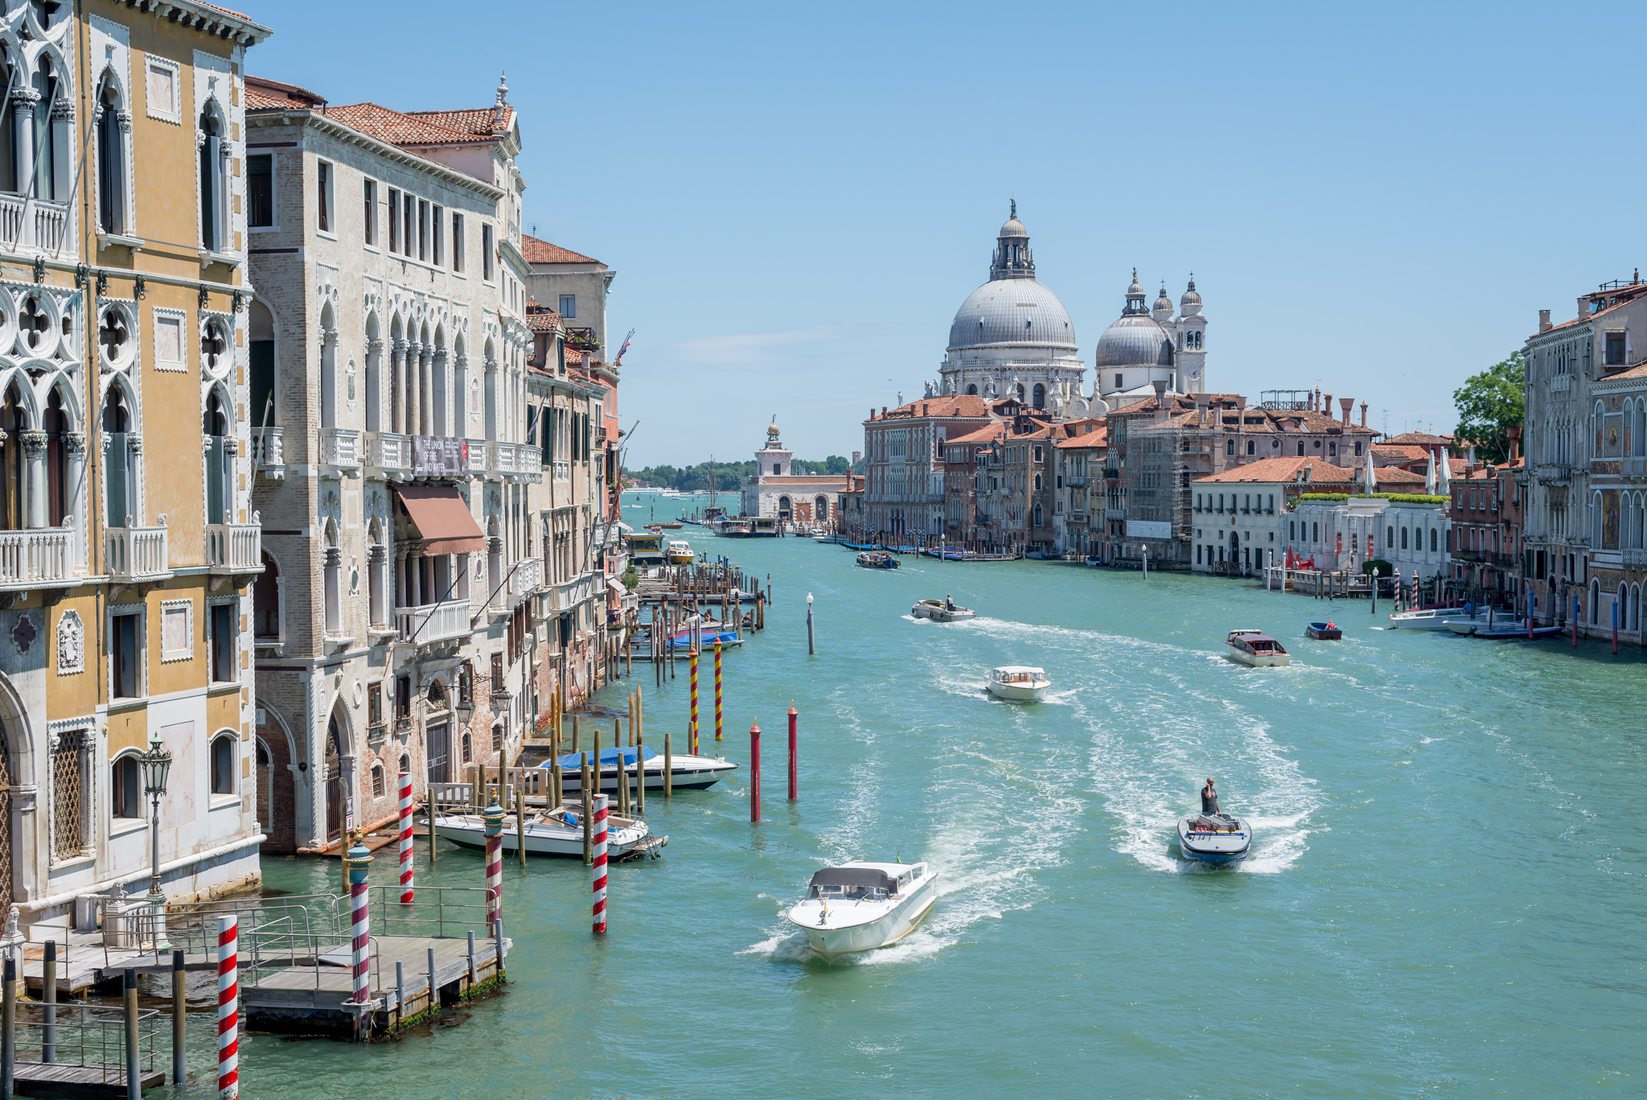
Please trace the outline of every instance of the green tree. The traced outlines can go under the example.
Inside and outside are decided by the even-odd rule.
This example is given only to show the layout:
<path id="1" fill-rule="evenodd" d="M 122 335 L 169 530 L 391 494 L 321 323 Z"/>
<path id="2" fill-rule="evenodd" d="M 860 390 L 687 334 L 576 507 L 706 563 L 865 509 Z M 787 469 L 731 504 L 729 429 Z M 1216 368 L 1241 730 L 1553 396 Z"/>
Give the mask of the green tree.
<path id="1" fill-rule="evenodd" d="M 1460 443 L 1474 442 L 1479 458 L 1488 463 L 1499 464 L 1507 461 L 1509 448 L 1506 428 L 1523 423 L 1525 408 L 1525 356 L 1519 351 L 1468 379 L 1452 394 L 1459 419 L 1456 435 Z"/>

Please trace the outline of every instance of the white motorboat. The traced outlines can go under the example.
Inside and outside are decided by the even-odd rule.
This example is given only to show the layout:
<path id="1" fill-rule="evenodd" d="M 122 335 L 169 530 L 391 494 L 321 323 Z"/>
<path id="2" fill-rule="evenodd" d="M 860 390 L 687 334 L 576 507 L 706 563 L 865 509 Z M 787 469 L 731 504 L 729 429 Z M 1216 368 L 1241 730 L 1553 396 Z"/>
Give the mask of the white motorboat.
<path id="1" fill-rule="evenodd" d="M 563 805 L 553 811 L 535 814 L 525 821 L 524 842 L 526 854 L 578 858 L 583 856 L 583 828 L 581 806 Z M 646 822 L 639 819 L 608 814 L 608 855 L 615 860 L 638 853 L 658 854 L 668 837 L 653 837 Z M 437 836 L 467 848 L 485 849 L 485 821 L 482 815 L 472 814 L 438 814 L 432 821 Z M 518 851 L 519 840 L 513 819 L 508 819 L 500 836 L 503 852 L 512 854 Z"/>
<path id="2" fill-rule="evenodd" d="M 786 920 L 804 932 L 813 950 L 827 959 L 895 944 L 915 929 L 931 910 L 937 898 L 937 876 L 925 863 L 907 864 L 855 861 L 817 871 L 810 880 L 807 897 L 794 905 L 786 914 Z"/>
<path id="3" fill-rule="evenodd" d="M 1216 865 L 1238 862 L 1246 857 L 1250 846 L 1251 834 L 1246 822 L 1230 815 L 1197 813 L 1181 819 L 1178 826 L 1180 849 L 1184 859 Z"/>
<path id="4" fill-rule="evenodd" d="M 1494 631 L 1500 629 L 1516 629 L 1525 630 L 1525 619 L 1516 619 L 1512 613 L 1499 613 L 1492 609 L 1481 609 L 1472 614 L 1466 611 L 1455 617 L 1447 617 L 1442 623 L 1442 629 L 1463 636 L 1472 636 L 1479 632 Z"/>
<path id="5" fill-rule="evenodd" d="M 1014 666 L 997 667 L 991 670 L 986 681 L 987 691 L 1003 700 L 1028 702 L 1041 702 L 1050 686 L 1050 681 L 1042 668 L 1031 666 Z"/>
<path id="6" fill-rule="evenodd" d="M 1386 617 L 1390 629 L 1441 630 L 1446 629 L 1446 622 L 1450 619 L 1460 619 L 1470 617 L 1466 609 L 1462 607 L 1450 607 L 1446 608 L 1431 608 L 1394 612 Z"/>
<path id="7" fill-rule="evenodd" d="M 976 614 L 973 610 L 959 606 L 948 600 L 924 599 L 912 606 L 911 613 L 914 617 L 945 623 L 973 619 Z"/>
<path id="8" fill-rule="evenodd" d="M 1226 639 L 1230 658 L 1249 667 L 1276 667 L 1290 664 L 1290 655 L 1278 640 L 1255 629 L 1238 629 L 1230 632 Z"/>
<path id="9" fill-rule="evenodd" d="M 670 540 L 667 545 L 665 555 L 669 564 L 676 565 L 688 565 L 694 563 L 695 555 L 689 543 L 684 540 Z"/>
<path id="10" fill-rule="evenodd" d="M 704 789 L 716 783 L 724 773 L 736 769 L 737 765 L 722 758 L 683 753 L 672 753 L 669 759 L 671 789 Z M 617 748 L 603 748 L 600 755 L 600 790 L 610 793 L 617 792 L 620 767 L 632 787 L 635 768 L 636 751 L 633 747 Z M 592 755 L 587 752 L 563 754 L 560 758 L 563 793 L 581 793 L 581 764 L 586 757 L 593 767 Z M 641 763 L 646 791 L 662 791 L 664 787 L 665 756 L 648 748 Z M 550 765 L 546 762 L 539 766 L 548 769 Z"/>

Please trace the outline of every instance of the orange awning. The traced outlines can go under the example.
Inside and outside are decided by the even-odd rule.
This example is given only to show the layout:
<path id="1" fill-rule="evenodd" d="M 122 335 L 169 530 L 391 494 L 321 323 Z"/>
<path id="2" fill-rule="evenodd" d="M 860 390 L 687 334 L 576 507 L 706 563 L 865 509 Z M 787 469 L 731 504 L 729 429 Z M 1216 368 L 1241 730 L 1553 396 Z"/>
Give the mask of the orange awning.
<path id="1" fill-rule="evenodd" d="M 486 538 L 470 513 L 469 506 L 455 487 L 439 485 L 408 485 L 395 487 L 395 492 L 424 543 L 424 554 L 449 554 L 477 552 L 486 548 Z"/>

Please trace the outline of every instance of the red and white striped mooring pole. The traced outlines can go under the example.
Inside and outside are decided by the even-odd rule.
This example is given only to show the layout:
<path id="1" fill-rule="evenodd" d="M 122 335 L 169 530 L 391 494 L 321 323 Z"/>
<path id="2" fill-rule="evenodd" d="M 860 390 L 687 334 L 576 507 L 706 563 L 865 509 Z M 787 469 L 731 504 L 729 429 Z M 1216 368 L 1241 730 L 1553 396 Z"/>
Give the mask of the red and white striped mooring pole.
<path id="1" fill-rule="evenodd" d="M 370 1000 L 369 967 L 370 941 L 368 884 L 368 869 L 373 857 L 359 840 L 347 853 L 351 903 L 352 969 L 351 1002 L 358 1006 L 365 1006 Z M 356 1039 L 364 1038 L 364 1017 L 357 1014 Z"/>
<path id="2" fill-rule="evenodd" d="M 218 918 L 218 944 L 217 955 L 218 977 L 217 1028 L 218 1100 L 236 1100 L 239 1095 L 238 1066 L 238 958 L 237 916 L 230 915 Z"/>
<path id="3" fill-rule="evenodd" d="M 592 933 L 603 936 L 607 930 L 606 907 L 608 852 L 608 795 L 596 793 L 593 797 L 591 818 L 592 876 Z"/>
<path id="4" fill-rule="evenodd" d="M 502 835 L 505 812 L 497 802 L 492 802 L 483 812 L 484 823 L 487 919 L 488 935 L 495 936 L 501 915 L 502 871 Z"/>
<path id="5" fill-rule="evenodd" d="M 412 780 L 408 771 L 399 774 L 399 846 L 400 902 L 409 905 L 414 902 L 413 817 L 412 798 Z"/>

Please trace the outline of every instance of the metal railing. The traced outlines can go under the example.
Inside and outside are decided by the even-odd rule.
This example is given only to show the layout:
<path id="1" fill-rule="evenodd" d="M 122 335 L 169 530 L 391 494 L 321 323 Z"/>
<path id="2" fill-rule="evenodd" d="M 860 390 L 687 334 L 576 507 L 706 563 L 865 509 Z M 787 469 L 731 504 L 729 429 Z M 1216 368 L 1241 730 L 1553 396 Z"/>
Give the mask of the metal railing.
<path id="1" fill-rule="evenodd" d="M 448 939 L 464 938 L 470 931 L 486 932 L 487 924 L 487 889 L 474 887 L 416 887 L 414 905 L 404 905 L 399 900 L 399 885 L 371 886 L 368 897 L 370 924 L 373 934 Z"/>
<path id="2" fill-rule="evenodd" d="M 49 1007 L 38 1003 L 19 1001 L 16 1006 L 15 1037 L 15 1057 L 18 1062 L 44 1063 L 50 1046 L 50 1064 L 99 1071 L 98 1082 L 109 1088 L 125 1082 L 126 1024 L 124 1008 L 62 1002 Z M 137 1012 L 137 1048 L 139 1073 L 161 1072 L 170 1060 L 170 1015 L 153 1009 Z"/>

